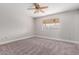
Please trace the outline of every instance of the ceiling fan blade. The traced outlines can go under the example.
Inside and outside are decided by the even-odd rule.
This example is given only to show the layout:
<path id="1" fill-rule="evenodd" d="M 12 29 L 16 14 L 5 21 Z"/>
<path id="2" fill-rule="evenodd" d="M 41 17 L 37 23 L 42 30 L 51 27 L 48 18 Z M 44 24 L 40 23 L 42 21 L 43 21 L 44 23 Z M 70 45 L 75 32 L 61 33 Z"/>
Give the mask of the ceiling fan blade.
<path id="1" fill-rule="evenodd" d="M 44 13 L 44 11 L 40 9 L 40 12 Z"/>
<path id="2" fill-rule="evenodd" d="M 35 13 L 40 12 L 37 10 L 35 11 L 33 12 Z"/>
<path id="3" fill-rule="evenodd" d="M 35 8 L 28 8 L 28 10 L 37 9 Z"/>
<path id="4" fill-rule="evenodd" d="M 44 9 L 49 7 L 47 6 L 43 6 L 45 7 L 40 7 L 40 9 Z"/>
<path id="5" fill-rule="evenodd" d="M 39 3 L 33 3 L 34 6 L 38 7 L 39 5 Z"/>

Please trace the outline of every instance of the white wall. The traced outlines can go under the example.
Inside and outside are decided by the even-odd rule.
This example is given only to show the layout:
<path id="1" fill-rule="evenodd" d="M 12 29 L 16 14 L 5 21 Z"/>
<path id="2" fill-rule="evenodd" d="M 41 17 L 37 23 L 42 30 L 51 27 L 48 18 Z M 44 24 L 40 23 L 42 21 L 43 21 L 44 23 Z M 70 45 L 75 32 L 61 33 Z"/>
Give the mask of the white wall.
<path id="1" fill-rule="evenodd" d="M 33 35 L 35 29 L 35 34 L 39 36 L 42 36 L 55 38 L 59 39 L 59 38 L 63 40 L 73 40 L 78 41 L 79 39 L 79 25 L 78 27 L 79 23 L 79 11 L 73 11 L 61 13 L 57 14 L 44 17 L 39 18 L 34 21 L 30 16 L 27 16 L 26 10 L 24 5 L 22 4 L 0 4 L 0 43 L 1 43 L 14 40 L 13 38 L 17 37 L 21 37 L 25 36 L 26 37 L 32 35 Z M 49 30 L 51 29 L 46 29 L 42 30 L 42 20 L 45 19 L 50 18 L 54 18 L 57 17 L 61 20 L 61 24 L 59 29 L 55 30 L 56 29 Z"/>
<path id="2" fill-rule="evenodd" d="M 53 15 L 51 15 L 44 17 L 38 18 L 35 20 L 36 28 L 36 35 L 40 36 L 44 36 L 47 37 L 60 39 L 65 40 L 73 40 L 71 41 L 77 40 L 75 41 L 79 40 L 78 37 L 79 39 L 79 31 L 77 30 L 79 30 L 78 26 L 79 24 L 78 20 L 79 22 L 79 11 L 75 10 L 74 11 L 70 11 L 57 14 Z M 60 19 L 61 23 L 60 28 L 59 29 L 55 29 L 49 30 L 51 29 L 48 30 L 44 29 L 43 31 L 42 28 L 42 20 L 49 18 L 55 18 L 55 17 Z M 76 26 L 76 30 L 75 28 Z M 76 35 L 76 33 L 77 33 L 77 34 Z M 76 37 L 76 38 L 75 39 L 75 37 Z M 78 28 L 78 29 L 77 29 L 77 28 Z"/>
<path id="3" fill-rule="evenodd" d="M 75 21 L 73 22 L 75 22 L 75 26 L 74 30 L 75 34 L 74 32 L 75 40 L 79 41 L 79 11 L 76 11 L 75 17 Z"/>
<path id="4" fill-rule="evenodd" d="M 22 9 L 24 8 L 19 5 L 21 4 L 0 4 L 0 43 L 3 42 L 9 41 L 14 39 L 13 38 L 17 37 L 21 36 L 20 37 L 24 36 L 28 37 L 26 36 L 29 35 L 27 36 L 32 35 L 34 30 L 32 29 L 34 28 L 33 24 L 33 20 L 30 16 L 26 16 L 28 15 L 24 13 L 26 12 Z M 10 39 L 9 40 L 9 38 L 10 38 Z"/>

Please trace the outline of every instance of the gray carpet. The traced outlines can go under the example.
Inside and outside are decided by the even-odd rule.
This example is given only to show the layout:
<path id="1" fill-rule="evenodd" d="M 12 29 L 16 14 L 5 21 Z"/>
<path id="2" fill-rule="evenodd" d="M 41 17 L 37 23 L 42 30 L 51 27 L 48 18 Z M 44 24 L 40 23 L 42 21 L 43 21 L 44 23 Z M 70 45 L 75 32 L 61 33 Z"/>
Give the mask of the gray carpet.
<path id="1" fill-rule="evenodd" d="M 77 44 L 66 42 L 59 41 L 47 39 L 39 38 L 32 37 L 34 38 L 25 39 L 14 42 L 8 43 L 9 44 L 0 45 L 0 54 L 3 55 L 79 55 L 79 44 Z"/>

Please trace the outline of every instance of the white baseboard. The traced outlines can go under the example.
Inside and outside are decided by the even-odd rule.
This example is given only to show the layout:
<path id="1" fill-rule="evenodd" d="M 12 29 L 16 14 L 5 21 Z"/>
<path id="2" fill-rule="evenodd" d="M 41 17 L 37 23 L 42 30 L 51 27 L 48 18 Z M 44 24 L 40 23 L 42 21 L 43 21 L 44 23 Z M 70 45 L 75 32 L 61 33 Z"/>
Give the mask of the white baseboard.
<path id="1" fill-rule="evenodd" d="M 48 39 L 61 41 L 66 42 L 79 44 L 79 41 L 72 41 L 64 39 L 56 38 L 46 36 L 36 35 L 32 34 L 34 33 L 26 33 L 28 34 L 23 34 L 17 37 L 12 37 L 4 40 L 4 38 L 1 42 L 0 40 L 0 44 L 4 44 L 16 41 L 25 39 L 33 37 L 36 37 Z"/>
<path id="2" fill-rule="evenodd" d="M 4 44 L 16 41 L 25 39 L 29 38 L 34 37 L 34 34 L 32 33 L 28 33 L 24 34 L 20 34 L 22 35 L 15 37 L 17 36 L 15 36 L 8 38 L 3 39 L 0 41 L 0 45 L 3 44 Z"/>
<path id="3" fill-rule="evenodd" d="M 72 43 L 79 44 L 79 41 L 74 41 L 70 40 L 72 41 L 69 40 L 57 38 L 49 37 L 47 36 L 35 35 L 35 37 L 43 38 L 48 39 L 61 41 L 66 42 Z"/>

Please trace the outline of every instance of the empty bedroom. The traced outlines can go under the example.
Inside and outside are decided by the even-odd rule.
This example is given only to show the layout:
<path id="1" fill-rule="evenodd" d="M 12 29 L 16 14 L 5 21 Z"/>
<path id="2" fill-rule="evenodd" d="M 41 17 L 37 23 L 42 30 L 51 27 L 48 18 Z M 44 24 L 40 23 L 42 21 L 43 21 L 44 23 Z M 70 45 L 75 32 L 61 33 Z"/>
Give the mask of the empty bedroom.
<path id="1" fill-rule="evenodd" d="M 79 55 L 79 3 L 0 3 L 0 55 Z"/>

